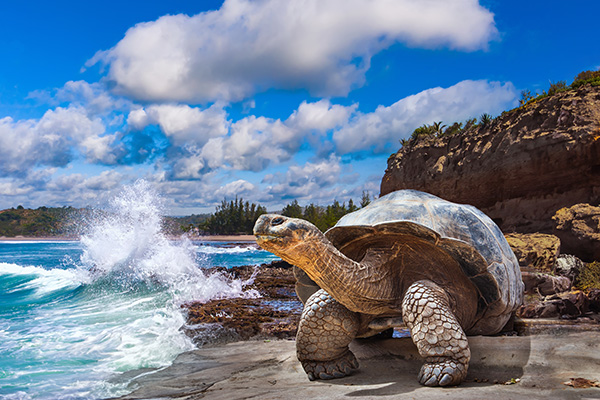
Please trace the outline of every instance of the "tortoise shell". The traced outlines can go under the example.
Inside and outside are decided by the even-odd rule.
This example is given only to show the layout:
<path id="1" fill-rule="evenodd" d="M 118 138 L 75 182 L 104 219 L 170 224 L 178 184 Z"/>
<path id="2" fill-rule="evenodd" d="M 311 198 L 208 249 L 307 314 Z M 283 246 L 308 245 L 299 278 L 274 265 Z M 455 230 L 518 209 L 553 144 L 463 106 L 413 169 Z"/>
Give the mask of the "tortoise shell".
<path id="1" fill-rule="evenodd" d="M 431 243 L 427 251 L 440 251 L 449 255 L 458 262 L 463 273 L 471 280 L 479 293 L 478 320 L 470 330 L 469 334 L 488 334 L 497 332 L 505 325 L 514 310 L 522 304 L 524 287 L 518 262 L 514 254 L 497 225 L 486 215 L 472 206 L 453 203 L 430 194 L 414 190 L 400 190 L 379 198 L 363 208 L 341 218 L 337 224 L 325 233 L 326 237 L 345 255 L 360 262 L 360 253 L 376 238 L 379 243 L 383 241 L 398 241 L 399 237 L 412 238 Z M 429 268 L 444 268 L 444 265 L 437 265 Z"/>

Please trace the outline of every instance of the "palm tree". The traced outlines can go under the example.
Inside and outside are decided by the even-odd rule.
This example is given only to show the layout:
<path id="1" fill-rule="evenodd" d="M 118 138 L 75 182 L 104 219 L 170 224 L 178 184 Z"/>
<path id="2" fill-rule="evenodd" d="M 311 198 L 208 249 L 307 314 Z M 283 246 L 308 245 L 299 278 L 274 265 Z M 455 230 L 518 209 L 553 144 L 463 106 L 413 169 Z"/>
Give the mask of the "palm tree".
<path id="1" fill-rule="evenodd" d="M 438 121 L 440 122 L 435 122 L 432 124 L 433 132 L 436 136 L 442 136 L 444 132 L 444 127 L 445 129 L 446 125 L 442 125 L 442 121 Z"/>
<path id="2" fill-rule="evenodd" d="M 490 114 L 486 113 L 485 113 L 480 116 L 480 124 L 482 127 L 486 127 L 487 126 L 493 121 L 493 118 Z"/>

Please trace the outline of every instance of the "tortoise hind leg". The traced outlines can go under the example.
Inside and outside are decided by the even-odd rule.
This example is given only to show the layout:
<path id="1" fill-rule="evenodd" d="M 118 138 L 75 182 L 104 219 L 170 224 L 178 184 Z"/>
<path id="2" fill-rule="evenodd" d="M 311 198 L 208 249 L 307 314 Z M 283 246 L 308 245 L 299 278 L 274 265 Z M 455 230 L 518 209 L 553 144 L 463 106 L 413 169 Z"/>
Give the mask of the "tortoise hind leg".
<path id="1" fill-rule="evenodd" d="M 442 386 L 457 385 L 466 377 L 470 356 L 470 351 L 465 333 L 450 308 L 447 295 L 442 288 L 430 281 L 423 280 L 413 283 L 407 290 L 402 303 L 402 309 L 404 321 L 410 330 L 413 341 L 417 346 L 420 354 L 426 361 L 420 371 L 418 379 L 421 384 L 428 386 Z"/>
<path id="2" fill-rule="evenodd" d="M 339 378 L 350 374 L 352 370 L 358 368 L 358 363 L 353 353 L 349 350 L 348 345 L 355 337 L 359 327 L 359 318 L 357 314 L 350 311 L 338 302 L 324 290 L 320 289 L 308 299 L 303 310 L 296 338 L 297 356 L 310 380 Z"/>

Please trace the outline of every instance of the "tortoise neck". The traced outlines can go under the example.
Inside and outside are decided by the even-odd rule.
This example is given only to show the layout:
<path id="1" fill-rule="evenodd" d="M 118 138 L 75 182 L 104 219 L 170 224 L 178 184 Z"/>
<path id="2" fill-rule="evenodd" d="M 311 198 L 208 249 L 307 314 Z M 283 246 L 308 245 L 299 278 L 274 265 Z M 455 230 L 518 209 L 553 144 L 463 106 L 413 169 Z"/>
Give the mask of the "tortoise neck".
<path id="1" fill-rule="evenodd" d="M 352 311 L 369 314 L 378 314 L 389 310 L 389 302 L 382 302 L 372 298 L 373 288 L 369 284 L 377 273 L 368 265 L 363 265 L 345 256 L 330 242 L 324 236 L 323 240 L 297 249 L 301 255 L 301 259 L 291 262 L 305 271 L 309 277 L 330 294 L 340 303 Z"/>

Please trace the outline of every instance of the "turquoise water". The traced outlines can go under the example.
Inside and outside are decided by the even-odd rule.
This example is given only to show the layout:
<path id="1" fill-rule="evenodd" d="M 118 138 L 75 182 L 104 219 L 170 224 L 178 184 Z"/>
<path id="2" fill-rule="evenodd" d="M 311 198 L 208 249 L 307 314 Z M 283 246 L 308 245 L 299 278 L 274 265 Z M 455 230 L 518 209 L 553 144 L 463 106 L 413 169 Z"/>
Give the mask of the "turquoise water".
<path id="1" fill-rule="evenodd" d="M 162 233 L 156 197 L 146 186 L 138 184 L 126 191 L 112 203 L 112 215 L 93 222 L 79 242 L 0 242 L 0 399 L 98 399 L 126 394 L 132 389 L 128 384 L 140 369 L 166 367 L 180 353 L 194 348 L 192 342 L 179 330 L 186 322 L 180 305 L 193 300 L 206 301 L 213 298 L 234 297 L 254 297 L 259 294 L 246 288 L 249 282 L 230 279 L 226 276 L 206 273 L 202 268 L 212 266 L 257 265 L 277 258 L 249 244 L 212 243 L 168 240 Z"/>

